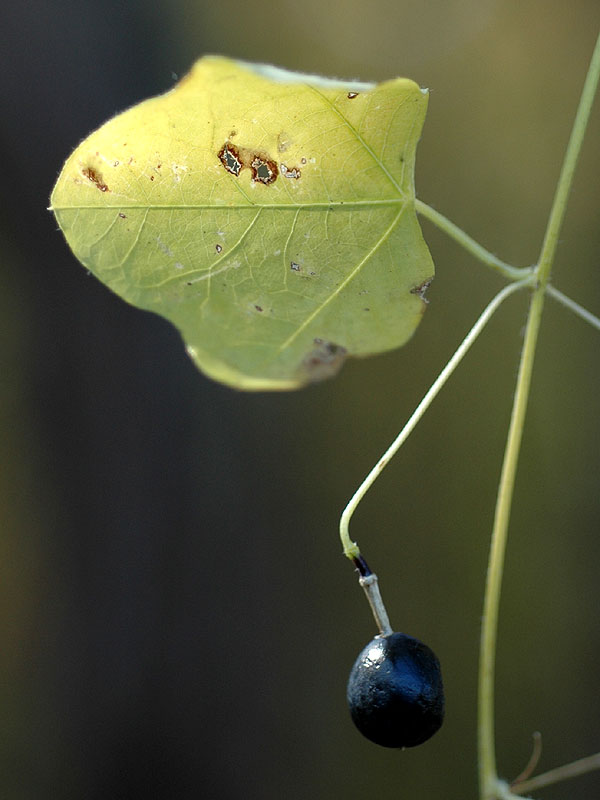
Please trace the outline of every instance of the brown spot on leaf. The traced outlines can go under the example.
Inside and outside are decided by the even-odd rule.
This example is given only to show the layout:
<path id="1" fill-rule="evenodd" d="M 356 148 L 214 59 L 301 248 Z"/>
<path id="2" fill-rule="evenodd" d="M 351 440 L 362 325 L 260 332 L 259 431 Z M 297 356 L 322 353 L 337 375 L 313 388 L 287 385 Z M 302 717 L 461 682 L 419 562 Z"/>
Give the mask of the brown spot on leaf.
<path id="1" fill-rule="evenodd" d="M 248 148 L 235 146 L 228 140 L 218 153 L 218 157 L 226 170 L 237 177 L 244 168 L 249 168 L 252 172 L 252 179 L 256 182 L 262 183 L 267 185 L 273 183 L 278 177 L 279 171 L 276 163 L 265 153 Z"/>
<path id="2" fill-rule="evenodd" d="M 295 262 L 291 262 L 290 267 L 292 271 L 296 271 L 297 272 L 301 271 L 301 268 L 299 264 Z"/>
<path id="3" fill-rule="evenodd" d="M 352 91 L 347 94 L 348 99 L 355 99 L 358 95 L 360 93 Z"/>
<path id="4" fill-rule="evenodd" d="M 426 292 L 433 280 L 433 276 L 425 281 L 411 289 L 410 292 L 419 296 L 422 301 L 426 304 L 429 302 L 425 296 Z"/>
<path id="5" fill-rule="evenodd" d="M 263 311 L 263 308 L 261 306 L 257 305 L 253 306 L 255 307 L 256 311 L 261 312 Z"/>
<path id="6" fill-rule="evenodd" d="M 127 218 L 125 214 L 121 212 L 119 212 L 119 216 L 121 219 L 125 219 Z"/>
<path id="7" fill-rule="evenodd" d="M 95 185 L 97 189 L 103 192 L 110 191 L 108 186 L 104 181 L 102 176 L 100 172 L 93 168 L 92 166 L 82 168 L 82 175 Z"/>
<path id="8" fill-rule="evenodd" d="M 257 155 L 253 159 L 250 165 L 251 166 L 253 179 L 264 184 L 268 184 L 272 183 L 276 180 L 278 173 L 278 169 L 276 163 L 267 158 Z"/>
<path id="9" fill-rule="evenodd" d="M 334 376 L 339 372 L 347 356 L 347 349 L 340 345 L 316 337 L 313 341 L 314 347 L 305 357 L 302 362 L 302 370 L 307 373 L 310 381 L 315 382 L 321 381 Z"/>
<path id="10" fill-rule="evenodd" d="M 226 142 L 218 153 L 218 156 L 226 170 L 237 177 L 243 166 L 239 153 L 236 147 L 229 142 Z"/>
<path id="11" fill-rule="evenodd" d="M 217 243 L 215 246 L 215 249 L 218 254 L 220 254 L 221 253 L 223 248 L 222 247 L 221 245 Z"/>

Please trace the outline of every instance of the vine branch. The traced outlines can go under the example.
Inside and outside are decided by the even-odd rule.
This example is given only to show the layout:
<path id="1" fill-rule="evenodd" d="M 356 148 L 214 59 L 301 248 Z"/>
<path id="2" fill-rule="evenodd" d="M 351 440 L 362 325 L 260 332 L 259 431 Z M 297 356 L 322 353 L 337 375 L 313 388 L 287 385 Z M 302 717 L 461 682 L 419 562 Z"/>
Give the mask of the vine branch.
<path id="1" fill-rule="evenodd" d="M 594 770 L 600 769 L 600 752 L 596 754 L 583 758 L 541 774 L 535 777 L 513 784 L 513 788 L 520 793 L 522 792 L 529 793 L 553 784 L 582 775 Z"/>
<path id="2" fill-rule="evenodd" d="M 509 520 L 518 459 L 531 381 L 535 353 L 547 285 L 577 161 L 581 148 L 600 74 L 600 35 L 596 43 L 560 174 L 536 271 L 537 285 L 533 295 L 528 316 L 505 452 L 498 491 L 485 593 L 481 638 L 478 689 L 478 738 L 480 793 L 481 800 L 492 800 L 498 796 L 498 779 L 496 766 L 494 730 L 494 676 L 499 602 Z"/>

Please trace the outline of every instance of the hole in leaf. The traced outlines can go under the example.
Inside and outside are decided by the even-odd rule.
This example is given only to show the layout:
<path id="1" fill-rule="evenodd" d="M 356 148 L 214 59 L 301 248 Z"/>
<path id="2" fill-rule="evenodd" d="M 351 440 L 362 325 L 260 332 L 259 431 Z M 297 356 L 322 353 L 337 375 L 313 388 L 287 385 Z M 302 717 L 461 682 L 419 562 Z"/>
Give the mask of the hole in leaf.
<path id="1" fill-rule="evenodd" d="M 253 174 L 253 179 L 264 184 L 269 184 L 275 181 L 278 174 L 277 165 L 271 160 L 256 155 L 251 163 L 251 166 Z"/>
<path id="2" fill-rule="evenodd" d="M 226 170 L 237 177 L 243 165 L 238 150 L 231 143 L 226 142 L 223 146 L 218 155 L 218 156 Z"/>

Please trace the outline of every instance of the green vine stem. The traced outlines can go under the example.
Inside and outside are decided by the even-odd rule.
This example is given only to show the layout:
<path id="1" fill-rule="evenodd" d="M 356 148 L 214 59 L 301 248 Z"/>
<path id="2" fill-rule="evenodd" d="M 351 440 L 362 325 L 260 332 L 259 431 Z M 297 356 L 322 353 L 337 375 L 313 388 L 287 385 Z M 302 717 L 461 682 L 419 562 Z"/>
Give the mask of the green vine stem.
<path id="1" fill-rule="evenodd" d="M 546 289 L 553 262 L 575 168 L 581 148 L 600 74 L 600 35 L 592 57 L 561 171 L 537 267 L 535 271 L 537 285 L 533 292 L 528 316 L 504 458 L 498 491 L 485 593 L 481 640 L 478 690 L 479 700 L 478 723 L 479 777 L 481 800 L 493 800 L 505 793 L 506 784 L 499 781 L 496 768 L 494 729 L 494 681 L 498 612 L 507 535 L 517 464 L 531 382 L 531 378 Z"/>

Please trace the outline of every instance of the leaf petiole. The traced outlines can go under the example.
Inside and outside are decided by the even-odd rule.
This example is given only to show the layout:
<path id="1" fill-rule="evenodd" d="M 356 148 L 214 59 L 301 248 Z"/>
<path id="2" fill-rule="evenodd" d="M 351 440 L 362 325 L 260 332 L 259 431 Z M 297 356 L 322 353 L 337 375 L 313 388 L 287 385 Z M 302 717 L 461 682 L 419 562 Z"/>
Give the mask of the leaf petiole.
<path id="1" fill-rule="evenodd" d="M 480 261 L 510 280 L 521 280 L 533 274 L 535 267 L 514 267 L 501 260 L 477 242 L 459 227 L 442 214 L 419 199 L 415 199 L 415 210 L 435 225 Z"/>

